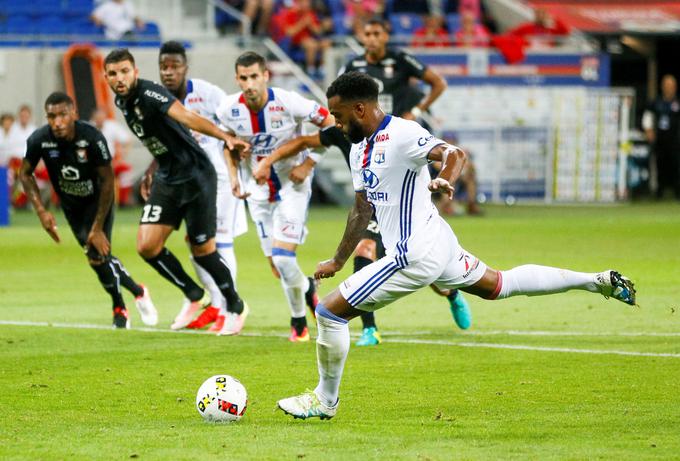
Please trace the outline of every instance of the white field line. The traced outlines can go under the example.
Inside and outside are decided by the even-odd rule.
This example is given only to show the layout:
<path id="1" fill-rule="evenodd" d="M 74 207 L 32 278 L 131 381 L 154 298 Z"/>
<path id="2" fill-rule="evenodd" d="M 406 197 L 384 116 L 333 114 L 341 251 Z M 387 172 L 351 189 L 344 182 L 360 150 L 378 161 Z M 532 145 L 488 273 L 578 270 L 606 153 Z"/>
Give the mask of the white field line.
<path id="1" fill-rule="evenodd" d="M 461 336 L 497 336 L 501 335 L 514 336 L 535 336 L 558 337 L 569 337 L 573 336 L 578 337 L 680 337 L 680 332 L 591 332 L 569 331 L 533 331 L 511 330 L 464 331 L 452 327 L 452 331 Z M 443 331 L 427 331 L 413 331 L 407 332 L 391 331 L 385 332 L 381 331 L 381 336 L 418 336 L 441 335 Z"/>
<path id="2" fill-rule="evenodd" d="M 521 350 L 543 352 L 573 353 L 582 354 L 613 355 L 647 357 L 659 357 L 680 358 L 680 353 L 665 353 L 613 350 L 586 349 L 510 344 L 481 343 L 459 342 L 444 340 L 433 340 L 399 337 L 395 336 L 389 340 L 390 343 L 401 344 L 421 344 L 476 348 Z M 0 320 L 0 325 L 65 328 L 104 330 L 112 330 L 111 326 L 94 324 L 60 323 Z M 145 332 L 213 335 L 206 331 L 184 330 L 177 331 L 166 329 L 140 327 L 133 330 Z M 240 336 L 251 337 L 286 337 L 287 334 L 272 332 L 245 332 Z"/>

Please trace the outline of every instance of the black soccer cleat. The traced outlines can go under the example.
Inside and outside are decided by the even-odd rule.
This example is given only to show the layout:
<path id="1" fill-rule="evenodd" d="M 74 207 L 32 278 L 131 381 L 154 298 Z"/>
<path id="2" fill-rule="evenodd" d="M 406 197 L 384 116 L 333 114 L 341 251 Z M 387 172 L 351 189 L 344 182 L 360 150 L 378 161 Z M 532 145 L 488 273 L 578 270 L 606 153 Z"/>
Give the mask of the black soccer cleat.
<path id="1" fill-rule="evenodd" d="M 130 329 L 130 323 L 127 309 L 123 307 L 115 307 L 113 310 L 113 329 Z"/>
<path id="2" fill-rule="evenodd" d="M 316 280 L 312 277 L 308 277 L 309 284 L 309 288 L 305 294 L 305 301 L 312 314 L 315 319 L 316 315 L 315 311 L 316 307 L 319 302 L 317 292 Z"/>

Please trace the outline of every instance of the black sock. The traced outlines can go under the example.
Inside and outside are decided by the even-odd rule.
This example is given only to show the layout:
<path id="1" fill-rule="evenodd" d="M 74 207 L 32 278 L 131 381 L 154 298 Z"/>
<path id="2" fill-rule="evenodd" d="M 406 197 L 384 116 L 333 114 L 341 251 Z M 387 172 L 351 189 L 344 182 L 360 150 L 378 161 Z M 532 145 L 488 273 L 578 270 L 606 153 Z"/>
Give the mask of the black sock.
<path id="1" fill-rule="evenodd" d="M 202 256 L 194 256 L 195 262 L 205 269 L 211 276 L 217 285 L 227 302 L 227 311 L 239 314 L 243 311 L 243 303 L 235 289 L 230 271 L 226 262 L 222 259 L 217 251 L 210 254 Z"/>
<path id="2" fill-rule="evenodd" d="M 358 272 L 360 270 L 365 267 L 374 262 L 374 261 L 368 258 L 360 256 L 356 256 L 353 261 L 354 263 L 354 273 Z"/>
<path id="3" fill-rule="evenodd" d="M 143 296 L 143 288 L 133 280 L 121 262 L 115 256 L 111 255 L 110 258 L 120 278 L 121 285 L 127 289 L 131 293 L 136 297 Z"/>
<path id="4" fill-rule="evenodd" d="M 111 296 L 113 308 L 118 307 L 125 308 L 125 305 L 120 288 L 119 281 L 116 270 L 110 260 L 98 265 L 91 265 L 92 269 L 95 271 L 102 286 L 107 292 Z"/>
<path id="5" fill-rule="evenodd" d="M 458 289 L 453 289 L 455 290 L 451 290 L 451 292 L 447 295 L 447 299 L 450 301 L 454 301 L 456 298 L 458 294 Z"/>
<path id="6" fill-rule="evenodd" d="M 375 317 L 373 312 L 366 312 L 362 314 L 361 313 L 361 318 L 364 330 L 366 328 L 375 328 L 377 331 L 377 326 L 375 322 Z"/>
<path id="7" fill-rule="evenodd" d="M 291 323 L 290 321 L 291 326 L 295 328 L 295 330 L 298 335 L 302 334 L 303 331 L 306 326 L 307 328 L 307 324 L 306 317 L 304 316 L 302 317 L 297 318 L 295 317 L 291 317 Z"/>
<path id="8" fill-rule="evenodd" d="M 191 277 L 186 273 L 177 259 L 167 248 L 163 248 L 159 254 L 153 258 L 145 259 L 157 272 L 181 290 L 190 301 L 197 301 L 201 299 L 204 293 L 203 289 L 195 283 Z"/>

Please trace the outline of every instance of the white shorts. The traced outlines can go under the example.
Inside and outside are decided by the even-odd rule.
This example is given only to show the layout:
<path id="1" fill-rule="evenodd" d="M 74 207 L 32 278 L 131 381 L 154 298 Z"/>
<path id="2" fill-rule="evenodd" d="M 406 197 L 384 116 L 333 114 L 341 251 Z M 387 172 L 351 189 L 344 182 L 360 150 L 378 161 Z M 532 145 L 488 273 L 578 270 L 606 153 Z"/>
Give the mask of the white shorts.
<path id="1" fill-rule="evenodd" d="M 301 191 L 288 190 L 286 195 L 279 202 L 264 202 L 248 200 L 248 205 L 251 217 L 255 225 L 262 249 L 265 256 L 270 257 L 273 240 L 301 245 L 306 238 L 307 230 L 305 225 L 306 221 L 311 190 L 306 189 Z"/>
<path id="2" fill-rule="evenodd" d="M 248 225 L 245 213 L 245 205 L 244 201 L 235 197 L 232 193 L 229 181 L 224 181 L 218 180 L 217 185 L 217 200 L 216 198 L 217 214 L 216 239 L 218 244 L 233 244 L 234 238 L 247 232 Z"/>
<path id="3" fill-rule="evenodd" d="M 419 289 L 434 283 L 439 289 L 453 289 L 472 285 L 481 279 L 487 269 L 487 265 L 459 246 L 455 235 L 447 223 L 441 219 L 439 235 L 435 239 L 434 244 L 426 256 L 401 268 L 393 256 L 386 256 L 365 267 L 345 280 L 339 287 L 341 294 L 353 307 L 366 311 L 375 311 Z"/>

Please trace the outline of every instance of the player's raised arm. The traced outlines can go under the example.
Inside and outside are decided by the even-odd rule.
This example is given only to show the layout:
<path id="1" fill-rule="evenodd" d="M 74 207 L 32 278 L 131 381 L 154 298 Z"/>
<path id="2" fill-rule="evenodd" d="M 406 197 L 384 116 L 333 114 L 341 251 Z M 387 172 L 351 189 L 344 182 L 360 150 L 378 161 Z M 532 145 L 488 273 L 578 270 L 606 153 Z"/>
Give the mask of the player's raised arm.
<path id="1" fill-rule="evenodd" d="M 181 123 L 190 129 L 215 138 L 223 140 L 229 150 L 248 150 L 250 146 L 247 142 L 241 140 L 223 131 L 209 120 L 183 106 L 179 100 L 175 100 L 168 110 L 168 115 L 175 120 Z"/>
<path id="2" fill-rule="evenodd" d="M 25 192 L 31 202 L 36 213 L 39 218 L 42 225 L 46 232 L 52 237 L 55 242 L 60 242 L 60 238 L 57 229 L 56 221 L 53 215 L 45 209 L 41 200 L 39 190 L 33 174 L 35 167 L 28 159 L 24 158 L 19 173 L 19 177 Z"/>
<path id="3" fill-rule="evenodd" d="M 265 157 L 258 163 L 253 175 L 258 184 L 264 184 L 270 178 L 271 166 L 278 161 L 294 156 L 306 149 L 321 147 L 322 145 L 320 138 L 319 132 L 308 135 L 301 135 L 288 141 L 280 146 L 269 156 Z"/>
<path id="4" fill-rule="evenodd" d="M 372 215 L 373 209 L 366 196 L 366 192 L 362 190 L 355 193 L 355 203 L 348 216 L 345 232 L 333 258 L 319 263 L 314 276 L 317 279 L 333 277 L 335 273 L 341 270 L 347 260 L 351 255 L 365 230 Z"/>
<path id="5" fill-rule="evenodd" d="M 467 157 L 464 151 L 457 147 L 447 144 L 440 144 L 432 149 L 428 155 L 428 160 L 442 162 L 442 167 L 438 176 L 431 181 L 428 186 L 429 190 L 433 192 L 438 191 L 443 191 L 447 193 L 449 198 L 453 198 L 453 194 L 455 190 L 453 185 L 458 179 L 466 162 Z"/>

